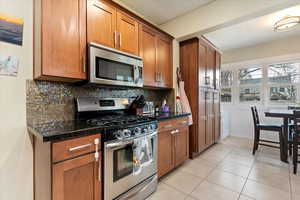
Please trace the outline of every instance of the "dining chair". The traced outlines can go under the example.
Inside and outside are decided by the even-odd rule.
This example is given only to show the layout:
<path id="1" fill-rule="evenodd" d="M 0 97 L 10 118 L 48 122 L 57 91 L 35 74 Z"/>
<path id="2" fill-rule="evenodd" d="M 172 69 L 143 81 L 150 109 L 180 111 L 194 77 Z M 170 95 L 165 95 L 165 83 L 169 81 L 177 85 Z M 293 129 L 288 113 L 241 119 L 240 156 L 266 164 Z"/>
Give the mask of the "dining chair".
<path id="1" fill-rule="evenodd" d="M 294 110 L 293 113 L 294 113 L 294 117 L 293 119 L 294 125 L 292 131 L 293 129 L 292 136 L 292 140 L 293 156 L 293 171 L 295 175 L 297 173 L 297 169 L 298 163 L 299 163 L 298 158 L 300 155 L 298 152 L 298 151 L 300 147 L 300 115 L 300 111 L 298 110 Z"/>
<path id="2" fill-rule="evenodd" d="M 259 145 L 280 149 L 280 155 L 282 159 L 284 147 L 283 136 L 283 127 L 282 125 L 270 124 L 264 124 L 260 123 L 258 112 L 256 106 L 252 106 L 251 108 L 253 120 L 254 122 L 254 136 L 253 155 L 255 155 L 255 153 L 257 150 Z M 260 138 L 261 132 L 262 131 L 270 131 L 278 133 L 279 141 L 280 142 L 275 141 L 265 140 Z M 278 144 L 279 145 L 274 145 L 274 144 Z"/>

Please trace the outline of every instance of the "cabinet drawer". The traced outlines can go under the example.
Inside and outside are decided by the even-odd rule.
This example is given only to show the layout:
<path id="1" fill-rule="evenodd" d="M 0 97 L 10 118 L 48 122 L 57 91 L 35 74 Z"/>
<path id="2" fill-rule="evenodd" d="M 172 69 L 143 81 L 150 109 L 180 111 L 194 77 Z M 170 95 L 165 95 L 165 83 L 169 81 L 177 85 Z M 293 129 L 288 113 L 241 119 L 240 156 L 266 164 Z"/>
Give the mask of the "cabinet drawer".
<path id="1" fill-rule="evenodd" d="M 178 118 L 176 121 L 177 126 L 179 127 L 184 126 L 188 126 L 188 118 L 186 117 L 181 117 L 183 118 Z"/>
<path id="2" fill-rule="evenodd" d="M 101 137 L 98 133 L 97 135 L 87 136 L 83 137 L 54 143 L 52 145 L 52 162 L 56 162 L 68 159 L 88 153 L 93 152 L 94 152 L 96 148 L 95 141 L 96 139 L 100 139 L 99 140 L 98 150 L 100 150 L 101 144 Z"/>
<path id="3" fill-rule="evenodd" d="M 184 117 L 180 118 L 159 122 L 158 128 L 158 132 L 166 131 L 183 126 L 188 126 L 188 121 L 187 117 Z"/>

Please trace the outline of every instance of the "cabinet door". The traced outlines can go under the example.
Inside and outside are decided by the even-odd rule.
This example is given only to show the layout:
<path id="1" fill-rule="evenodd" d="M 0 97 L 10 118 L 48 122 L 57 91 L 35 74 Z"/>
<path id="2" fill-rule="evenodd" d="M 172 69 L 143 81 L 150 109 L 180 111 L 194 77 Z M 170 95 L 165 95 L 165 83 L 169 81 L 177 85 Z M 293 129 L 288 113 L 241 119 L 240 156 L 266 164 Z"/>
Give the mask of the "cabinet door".
<path id="1" fill-rule="evenodd" d="M 209 47 L 207 47 L 207 66 L 206 77 L 208 78 L 207 80 L 207 84 L 209 87 L 214 88 L 215 84 L 215 73 L 214 75 L 215 67 L 216 60 L 215 57 L 215 50 Z"/>
<path id="2" fill-rule="evenodd" d="M 140 28 L 139 42 L 140 48 L 140 56 L 142 57 L 143 61 L 143 71 L 144 85 L 147 86 L 156 86 L 156 45 L 156 33 L 152 30 L 151 29 L 146 27 L 146 26 L 141 25 Z"/>
<path id="3" fill-rule="evenodd" d="M 213 102 L 213 92 L 209 91 L 206 94 L 206 120 L 207 118 L 206 125 L 206 146 L 209 146 L 213 144 L 214 142 L 214 119 Z"/>
<path id="4" fill-rule="evenodd" d="M 53 200 L 97 200 L 101 199 L 101 184 L 99 180 L 101 170 L 99 169 L 100 161 L 96 162 L 95 159 L 94 154 L 90 154 L 83 156 L 56 164 L 53 165 L 52 173 L 53 179 L 52 186 Z"/>
<path id="5" fill-rule="evenodd" d="M 42 74 L 47 76 L 68 78 L 81 79 L 85 79 L 86 77 L 85 69 L 86 57 L 86 1 L 78 0 L 42 0 L 42 21 L 43 19 L 42 28 L 42 49 L 43 47 L 42 56 Z"/>
<path id="6" fill-rule="evenodd" d="M 160 177 L 164 175 L 174 168 L 174 160 L 173 156 L 174 142 L 173 136 L 170 131 L 166 131 L 162 132 L 159 132 L 158 135 L 158 177 Z"/>
<path id="7" fill-rule="evenodd" d="M 221 59 L 221 55 L 220 53 L 216 51 L 216 57 L 215 55 L 216 60 L 215 69 L 215 89 L 219 89 L 220 87 L 220 75 Z"/>
<path id="8" fill-rule="evenodd" d="M 189 134 L 188 127 L 184 127 L 176 130 L 178 130 L 178 133 L 175 134 L 175 144 L 174 149 L 175 147 L 175 165 L 177 166 L 182 163 L 186 160 L 188 159 L 189 155 Z"/>
<path id="9" fill-rule="evenodd" d="M 200 152 L 204 150 L 206 146 L 206 117 L 207 119 L 206 112 L 206 89 L 204 88 L 199 88 L 199 97 L 198 102 L 199 100 L 198 121 L 198 152 Z"/>
<path id="10" fill-rule="evenodd" d="M 207 81 L 208 81 L 206 72 L 207 70 L 207 50 L 205 45 L 204 47 L 204 45 L 200 43 L 199 46 L 199 74 L 198 72 L 199 78 L 199 86 L 207 86 Z"/>
<path id="11" fill-rule="evenodd" d="M 117 47 L 120 50 L 131 54 L 138 55 L 138 23 L 136 20 L 121 12 L 117 12 L 117 31 L 119 35 L 119 41 Z"/>
<path id="12" fill-rule="evenodd" d="M 116 34 L 116 9 L 109 5 L 99 0 L 88 0 L 87 9 L 87 38 L 88 42 L 93 42 L 104 45 L 109 47 L 114 48 L 117 41 L 116 40 L 117 35 Z"/>
<path id="13" fill-rule="evenodd" d="M 220 94 L 219 92 L 215 92 L 214 95 L 214 140 L 216 143 L 219 139 L 220 141 Z"/>
<path id="14" fill-rule="evenodd" d="M 167 38 L 161 37 L 163 36 L 158 36 L 157 41 L 157 68 L 159 84 L 160 87 L 164 87 L 171 88 L 172 86 L 172 74 L 173 76 L 172 67 L 172 41 Z"/>

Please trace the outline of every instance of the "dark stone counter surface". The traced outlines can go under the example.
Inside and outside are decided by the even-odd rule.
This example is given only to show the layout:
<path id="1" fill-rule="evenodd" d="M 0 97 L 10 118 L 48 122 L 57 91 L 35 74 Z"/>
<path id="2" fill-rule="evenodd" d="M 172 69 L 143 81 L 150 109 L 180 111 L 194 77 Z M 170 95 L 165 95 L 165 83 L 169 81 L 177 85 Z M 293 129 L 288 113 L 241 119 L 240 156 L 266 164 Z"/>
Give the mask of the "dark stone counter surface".
<path id="1" fill-rule="evenodd" d="M 105 127 L 98 126 L 94 126 L 90 124 L 87 124 L 86 121 L 75 120 L 72 120 L 68 121 L 55 121 L 38 124 L 33 125 L 28 123 L 27 127 L 29 132 L 30 133 L 34 135 L 45 142 L 49 142 L 50 141 L 52 142 L 57 141 L 74 138 L 84 136 L 91 135 L 103 132 Z"/>
<path id="2" fill-rule="evenodd" d="M 74 138 L 88 135 L 99 134 L 104 133 L 106 126 L 100 126 L 88 124 L 85 120 L 66 120 L 64 121 L 53 121 L 41 123 L 28 123 L 27 127 L 29 132 L 30 133 L 36 136 L 44 142 L 52 142 L 57 141 Z M 190 115 L 189 113 L 161 113 L 157 115 L 150 115 L 154 118 L 159 121 L 167 120 L 177 118 L 184 117 Z"/>
<path id="3" fill-rule="evenodd" d="M 181 113 L 171 112 L 169 113 L 161 113 L 154 115 L 150 115 L 153 116 L 156 120 L 160 121 L 173 119 L 183 117 L 189 116 L 191 114 L 189 113 Z"/>

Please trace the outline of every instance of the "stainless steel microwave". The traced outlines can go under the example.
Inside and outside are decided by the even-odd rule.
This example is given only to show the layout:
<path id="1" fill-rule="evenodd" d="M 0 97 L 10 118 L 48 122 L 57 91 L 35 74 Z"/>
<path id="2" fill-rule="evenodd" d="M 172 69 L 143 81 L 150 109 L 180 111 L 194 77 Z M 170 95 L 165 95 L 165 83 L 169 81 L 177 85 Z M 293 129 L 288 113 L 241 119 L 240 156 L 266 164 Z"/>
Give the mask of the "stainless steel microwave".
<path id="1" fill-rule="evenodd" d="M 93 84 L 111 85 L 135 87 L 143 87 L 143 63 L 140 57 L 129 54 L 107 47 L 94 43 L 89 43 L 88 47 L 89 61 L 89 82 Z"/>

